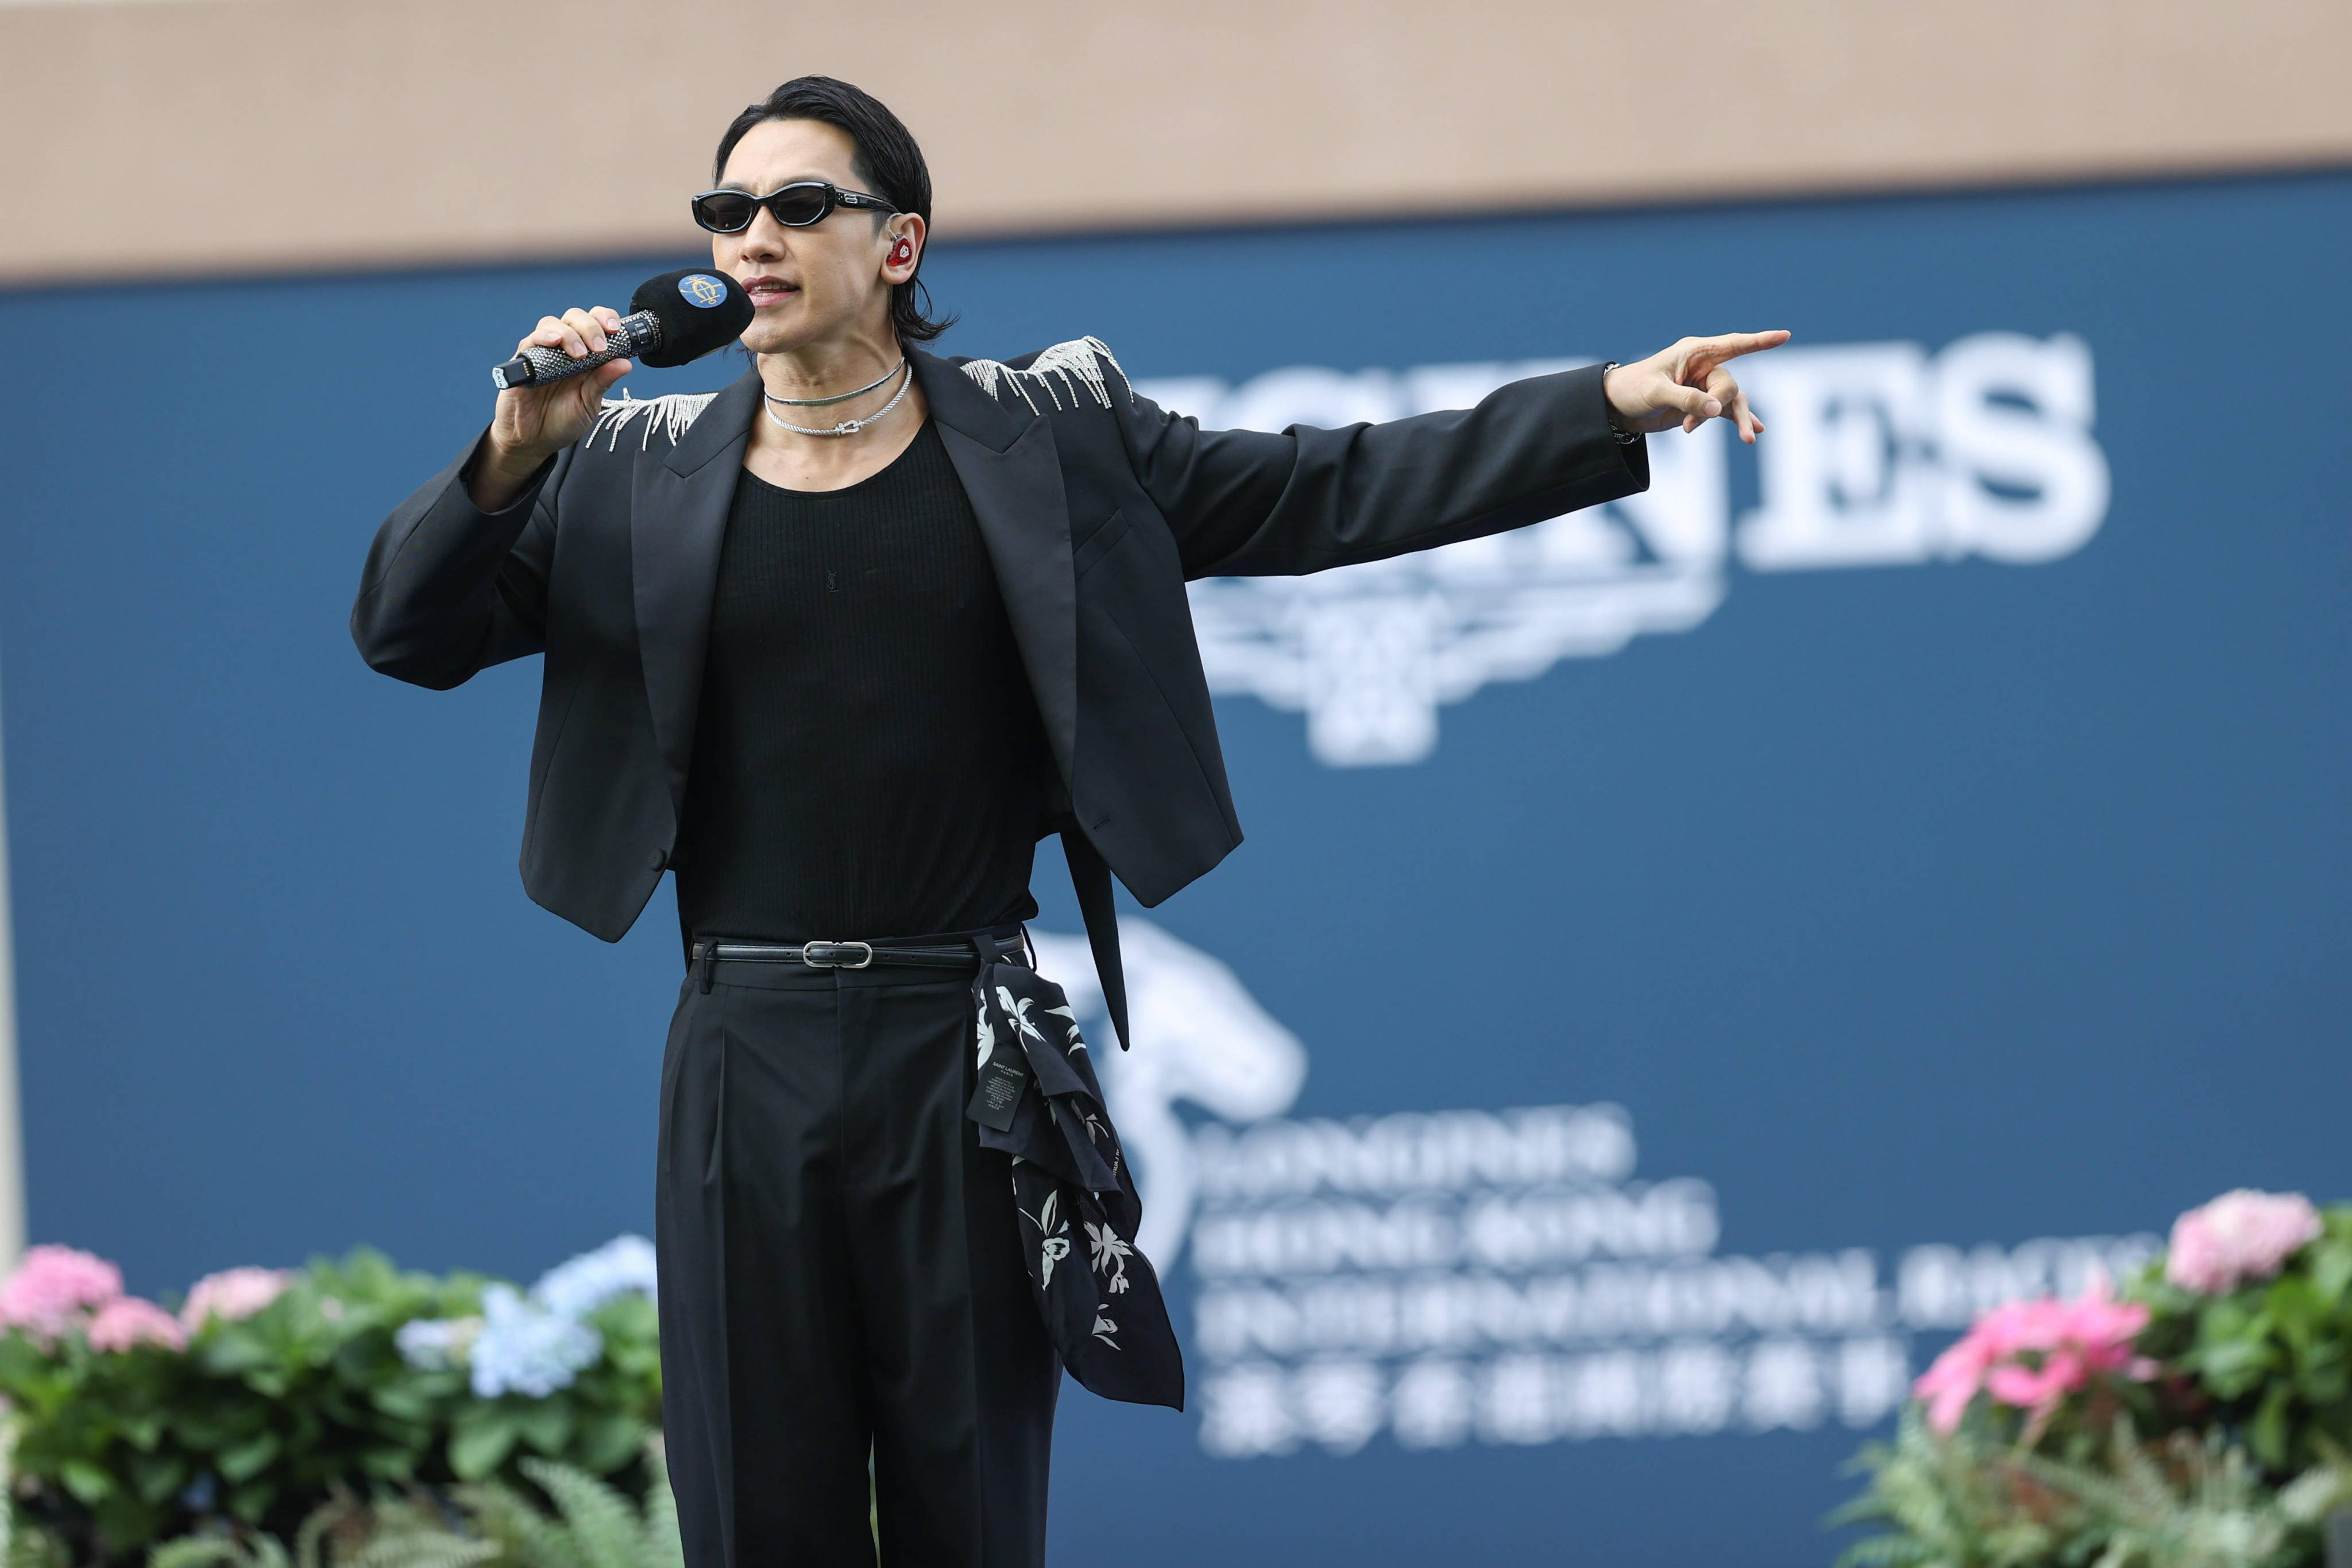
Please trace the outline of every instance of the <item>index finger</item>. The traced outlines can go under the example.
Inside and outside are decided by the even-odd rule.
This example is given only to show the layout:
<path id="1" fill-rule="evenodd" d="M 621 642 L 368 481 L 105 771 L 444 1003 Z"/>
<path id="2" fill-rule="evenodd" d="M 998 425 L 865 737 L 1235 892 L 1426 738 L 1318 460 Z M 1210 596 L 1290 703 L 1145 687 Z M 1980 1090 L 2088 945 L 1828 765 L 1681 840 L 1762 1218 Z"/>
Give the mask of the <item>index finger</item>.
<path id="1" fill-rule="evenodd" d="M 1780 346 L 1789 341 L 1791 335 L 1788 330 L 1775 330 L 1760 332 L 1723 334 L 1699 341 L 1699 353 L 1714 360 L 1719 361 Z"/>

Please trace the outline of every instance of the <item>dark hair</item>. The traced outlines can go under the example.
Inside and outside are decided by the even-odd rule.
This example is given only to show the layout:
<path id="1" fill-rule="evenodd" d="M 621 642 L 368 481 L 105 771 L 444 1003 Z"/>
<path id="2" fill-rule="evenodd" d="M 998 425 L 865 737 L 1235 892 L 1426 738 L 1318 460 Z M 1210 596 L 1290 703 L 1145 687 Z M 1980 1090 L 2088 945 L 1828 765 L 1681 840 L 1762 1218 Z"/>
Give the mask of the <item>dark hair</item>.
<path id="1" fill-rule="evenodd" d="M 877 99 L 850 84 L 824 76 L 803 76 L 779 86 L 763 100 L 748 106 L 731 121 L 719 141 L 714 161 L 714 183 L 723 179 L 726 163 L 736 144 L 752 127 L 770 121 L 807 120 L 830 124 L 846 134 L 854 144 L 853 169 L 869 193 L 882 197 L 901 212 L 919 216 L 929 228 L 931 208 L 931 186 L 924 154 L 902 121 Z M 955 316 L 935 317 L 927 312 L 930 296 L 919 277 L 922 258 L 918 257 L 917 276 L 892 289 L 890 321 L 901 341 L 919 342 L 935 339 L 954 323 Z"/>

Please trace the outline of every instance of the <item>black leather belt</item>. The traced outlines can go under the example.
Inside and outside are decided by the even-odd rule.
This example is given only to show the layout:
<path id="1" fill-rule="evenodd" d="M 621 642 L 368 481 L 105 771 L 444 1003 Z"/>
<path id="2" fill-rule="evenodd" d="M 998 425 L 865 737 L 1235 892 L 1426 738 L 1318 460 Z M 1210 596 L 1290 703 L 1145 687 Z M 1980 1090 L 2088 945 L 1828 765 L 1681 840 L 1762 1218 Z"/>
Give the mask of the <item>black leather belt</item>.
<path id="1" fill-rule="evenodd" d="M 1026 946 L 1025 929 L 1014 926 L 988 932 L 956 933 L 904 941 L 814 941 L 794 944 L 774 944 L 711 938 L 696 938 L 688 947 L 689 965 L 706 993 L 714 982 L 717 964 L 743 963 L 802 967 L 813 970 L 864 970 L 871 968 L 908 968 L 972 971 L 978 966 L 979 951 L 971 937 L 988 933 L 1008 947 Z"/>
<path id="2" fill-rule="evenodd" d="M 697 941 L 690 949 L 693 960 L 799 964 L 814 969 L 888 967 L 960 968 L 974 964 L 978 954 L 972 945 L 898 945 L 864 942 L 818 942 L 784 945 Z"/>

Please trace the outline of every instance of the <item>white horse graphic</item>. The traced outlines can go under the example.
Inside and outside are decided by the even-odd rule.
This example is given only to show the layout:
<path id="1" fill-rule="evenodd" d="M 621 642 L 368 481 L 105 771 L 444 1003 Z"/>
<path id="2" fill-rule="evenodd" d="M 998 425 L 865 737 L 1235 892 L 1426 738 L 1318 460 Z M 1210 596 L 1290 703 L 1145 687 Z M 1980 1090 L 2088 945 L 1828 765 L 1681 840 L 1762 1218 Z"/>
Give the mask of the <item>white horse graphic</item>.
<path id="1" fill-rule="evenodd" d="M 1307 1053 L 1298 1039 L 1261 1007 L 1225 964 L 1145 921 L 1120 920 L 1121 952 L 1129 995 L 1132 1049 L 1123 1054 L 1115 1046 L 1085 936 L 1032 931 L 1041 973 L 1062 985 L 1098 1046 L 1090 1053 L 1145 1205 L 1138 1245 L 1162 1272 L 1172 1268 L 1189 1230 L 1195 1184 L 1192 1139 L 1173 1106 L 1186 1100 L 1227 1121 L 1244 1122 L 1281 1114 L 1294 1104 L 1307 1072 Z"/>

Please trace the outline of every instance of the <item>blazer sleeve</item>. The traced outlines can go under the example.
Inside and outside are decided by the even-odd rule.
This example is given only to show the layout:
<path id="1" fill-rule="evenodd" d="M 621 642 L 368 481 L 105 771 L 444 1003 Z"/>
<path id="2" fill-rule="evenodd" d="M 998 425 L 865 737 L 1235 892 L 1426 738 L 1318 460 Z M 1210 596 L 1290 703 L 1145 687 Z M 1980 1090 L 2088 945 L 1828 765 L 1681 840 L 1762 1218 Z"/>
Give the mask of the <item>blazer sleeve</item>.
<path id="1" fill-rule="evenodd" d="M 482 437 L 394 510 L 380 527 L 369 552 L 351 621 L 352 637 L 366 663 L 380 672 L 436 690 L 453 688 L 490 665 L 544 651 L 548 584 L 554 552 L 560 495 L 578 447 L 568 447 L 543 465 L 516 501 L 498 512 L 485 513 L 471 502 L 466 485 Z"/>
<path id="2" fill-rule="evenodd" d="M 1186 577 L 1297 574 L 1388 557 L 1504 531 L 1643 490 L 1649 483 L 1645 442 L 1620 443 L 1609 423 L 1599 365 L 1507 384 L 1471 408 L 1333 429 L 1293 426 L 1278 435 L 1244 431 L 1202 431 L 1192 417 L 1171 415 L 1142 396 L 1116 400 L 1133 468 L 1176 536 Z"/>

